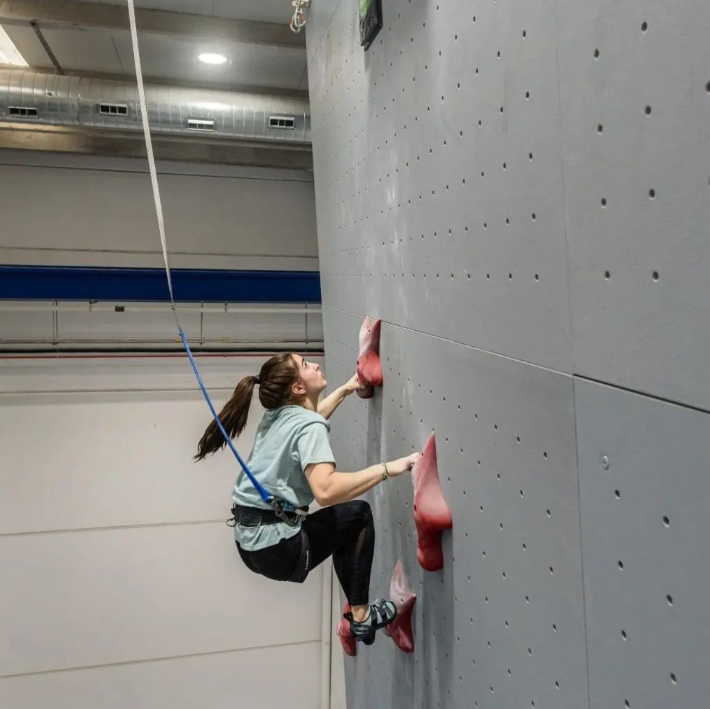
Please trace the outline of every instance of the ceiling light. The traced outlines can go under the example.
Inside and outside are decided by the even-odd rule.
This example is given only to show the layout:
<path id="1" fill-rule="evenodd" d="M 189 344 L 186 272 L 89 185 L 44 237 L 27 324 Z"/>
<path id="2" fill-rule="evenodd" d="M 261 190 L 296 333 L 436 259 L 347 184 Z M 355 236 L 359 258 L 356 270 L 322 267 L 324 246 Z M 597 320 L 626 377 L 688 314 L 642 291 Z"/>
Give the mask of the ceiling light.
<path id="1" fill-rule="evenodd" d="M 22 56 L 2 26 L 0 26 L 0 64 L 15 66 L 27 67 L 29 65 Z"/>
<path id="2" fill-rule="evenodd" d="M 207 64 L 220 65 L 226 63 L 227 59 L 224 55 L 212 53 L 204 53 L 199 55 L 199 60 Z"/>

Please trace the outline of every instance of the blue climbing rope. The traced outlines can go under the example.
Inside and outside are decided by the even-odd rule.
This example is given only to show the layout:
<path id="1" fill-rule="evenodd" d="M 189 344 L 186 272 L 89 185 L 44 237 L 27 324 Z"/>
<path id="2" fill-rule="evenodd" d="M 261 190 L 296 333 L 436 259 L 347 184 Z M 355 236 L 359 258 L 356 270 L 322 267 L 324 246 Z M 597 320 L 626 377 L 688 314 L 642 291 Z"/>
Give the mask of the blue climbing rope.
<path id="1" fill-rule="evenodd" d="M 259 493 L 263 501 L 267 503 L 271 502 L 271 496 L 253 475 L 235 447 L 230 437 L 224 428 L 222 423 L 218 415 L 215 410 L 202 379 L 188 343 L 187 337 L 180 326 L 180 337 L 187 353 L 191 365 L 201 390 L 213 416 L 215 421 L 231 450 L 252 483 Z"/>

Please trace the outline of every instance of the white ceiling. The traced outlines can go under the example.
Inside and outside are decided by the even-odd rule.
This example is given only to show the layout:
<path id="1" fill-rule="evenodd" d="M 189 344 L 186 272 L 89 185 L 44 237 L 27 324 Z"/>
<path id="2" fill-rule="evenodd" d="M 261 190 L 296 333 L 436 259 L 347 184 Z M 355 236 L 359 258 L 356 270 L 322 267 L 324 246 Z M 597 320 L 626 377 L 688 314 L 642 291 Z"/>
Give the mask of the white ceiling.
<path id="1" fill-rule="evenodd" d="M 210 87 L 258 87 L 270 89 L 307 90 L 306 51 L 224 41 L 207 41 L 188 36 L 176 36 L 144 33 L 140 35 L 141 53 L 144 75 L 151 80 L 179 83 L 188 82 Z M 67 71 L 115 74 L 133 78 L 134 72 L 130 35 L 126 30 L 43 26 L 40 18 L 39 25 L 45 38 L 61 67 Z M 243 20 L 274 22 L 288 26 L 293 10 L 290 0 L 136 0 L 137 7 L 183 12 Z M 30 24 L 8 24 L 3 27 L 30 66 L 54 71 L 54 66 Z M 203 52 L 218 52 L 228 57 L 228 62 L 220 66 L 205 65 L 196 58 Z M 87 0 L 99 4 L 126 5 L 115 0 Z"/>
<path id="2" fill-rule="evenodd" d="M 290 0 L 135 0 L 135 6 L 145 8 L 238 19 L 280 23 L 288 24 L 293 13 L 293 8 Z M 115 0 L 84 0 L 92 3 L 114 5 L 125 5 L 128 3 Z"/>
<path id="3" fill-rule="evenodd" d="M 208 15 L 214 17 L 229 17 L 235 20 L 257 20 L 261 22 L 289 22 L 293 13 L 290 0 L 135 0 L 136 7 L 143 7 L 155 10 L 169 10 L 173 12 L 186 12 L 196 15 Z M 83 0 L 103 5 L 125 5 L 128 3 L 115 0 Z"/>

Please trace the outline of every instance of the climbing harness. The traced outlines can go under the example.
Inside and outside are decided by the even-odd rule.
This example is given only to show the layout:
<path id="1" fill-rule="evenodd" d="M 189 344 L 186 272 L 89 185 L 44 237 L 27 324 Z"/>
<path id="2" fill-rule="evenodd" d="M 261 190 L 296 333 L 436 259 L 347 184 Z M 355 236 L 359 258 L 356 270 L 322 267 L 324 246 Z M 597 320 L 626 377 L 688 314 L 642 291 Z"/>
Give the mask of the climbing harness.
<path id="1" fill-rule="evenodd" d="M 174 296 L 168 254 L 162 206 L 152 145 L 139 49 L 134 0 L 127 0 L 141 114 L 156 213 L 163 254 L 171 305 L 180 336 L 198 383 L 215 421 L 225 440 L 249 479 L 258 492 L 264 503 L 268 505 L 276 516 L 291 526 L 296 526 L 299 516 L 305 516 L 306 512 L 296 508 L 288 502 L 272 495 L 259 483 L 243 460 L 223 426 L 209 396 L 188 343 L 187 338 L 179 321 Z"/>
<path id="2" fill-rule="evenodd" d="M 251 507 L 240 506 L 235 503 L 232 507 L 232 516 L 227 522 L 227 526 L 234 527 L 238 525 L 245 527 L 253 528 L 284 522 L 289 526 L 294 527 L 298 525 L 298 519 L 300 515 L 306 515 L 308 511 L 308 507 L 296 508 L 293 512 L 282 510 L 280 515 L 275 509 L 267 510 L 259 509 Z"/>

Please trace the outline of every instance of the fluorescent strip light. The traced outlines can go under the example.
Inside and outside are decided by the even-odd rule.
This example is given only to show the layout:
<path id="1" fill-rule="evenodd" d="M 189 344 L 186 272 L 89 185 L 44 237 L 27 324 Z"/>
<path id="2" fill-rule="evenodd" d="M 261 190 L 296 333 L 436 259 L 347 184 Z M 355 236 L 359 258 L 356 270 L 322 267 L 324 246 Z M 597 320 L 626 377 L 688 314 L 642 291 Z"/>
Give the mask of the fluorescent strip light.
<path id="1" fill-rule="evenodd" d="M 2 26 L 0 26 L 0 63 L 13 66 L 28 67 L 28 64 L 22 56 Z"/>
<path id="2" fill-rule="evenodd" d="M 199 59 L 206 64 L 219 65 L 226 63 L 227 59 L 224 55 L 212 53 L 204 53 L 199 55 Z"/>

